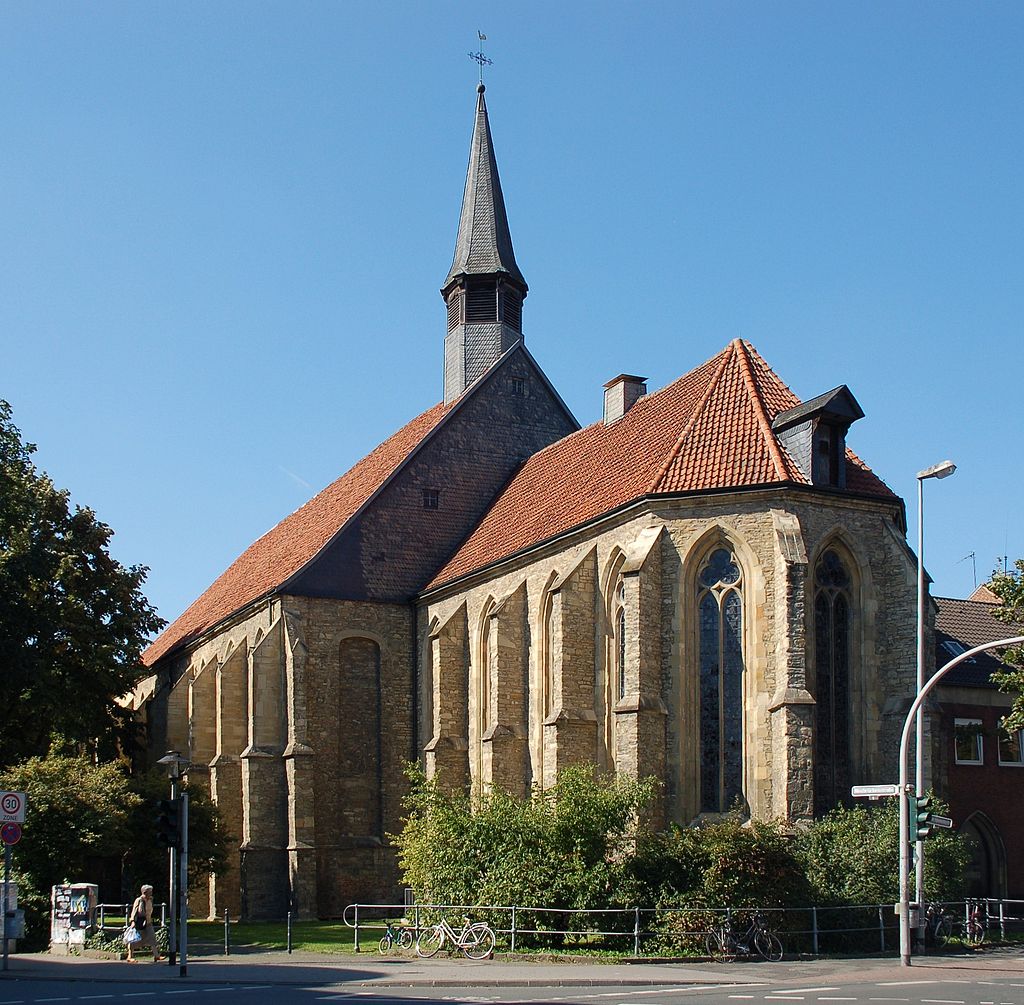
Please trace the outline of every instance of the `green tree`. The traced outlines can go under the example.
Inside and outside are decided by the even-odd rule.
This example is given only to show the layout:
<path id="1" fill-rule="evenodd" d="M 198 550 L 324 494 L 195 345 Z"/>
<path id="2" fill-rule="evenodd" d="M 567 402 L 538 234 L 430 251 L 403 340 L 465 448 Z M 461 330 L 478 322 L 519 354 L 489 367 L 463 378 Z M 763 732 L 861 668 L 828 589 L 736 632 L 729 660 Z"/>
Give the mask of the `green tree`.
<path id="1" fill-rule="evenodd" d="M 85 758 L 57 754 L 45 758 L 33 757 L 0 773 L 0 789 L 26 792 L 28 804 L 23 838 L 13 851 L 22 884 L 18 900 L 25 903 L 30 947 L 45 945 L 48 933 L 46 917 L 51 886 L 66 881 L 88 881 L 88 863 L 96 857 L 122 856 L 129 818 L 143 800 L 131 790 L 129 779 L 118 763 L 97 765 Z"/>
<path id="2" fill-rule="evenodd" d="M 1017 559 L 1014 570 L 994 573 L 989 587 L 1000 599 L 1002 605 L 994 612 L 996 617 L 1008 625 L 1007 635 L 1024 634 L 1024 559 Z M 1004 726 L 1011 730 L 1024 729 L 1024 646 L 1018 646 L 1002 652 L 1002 660 L 1013 668 L 993 675 L 993 680 L 1001 690 L 1014 696 L 1014 702 L 1010 714 L 1004 719 Z"/>
<path id="3" fill-rule="evenodd" d="M 53 752 L 44 758 L 32 757 L 0 773 L 0 789 L 26 792 L 28 803 L 24 835 L 13 851 L 19 889 L 19 905 L 25 907 L 30 928 L 30 946 L 44 946 L 48 932 L 46 920 L 51 886 L 68 880 L 95 883 L 98 860 L 118 860 L 122 871 L 122 890 L 100 891 L 110 899 L 133 898 L 142 882 L 153 884 L 156 901 L 168 899 L 168 852 L 156 843 L 156 802 L 168 795 L 168 778 L 158 771 L 129 776 L 124 761 L 96 764 L 88 758 Z M 225 869 L 230 838 L 209 796 L 198 785 L 190 788 L 189 840 L 190 884 L 196 884 L 211 872 L 220 874 Z"/>
<path id="4" fill-rule="evenodd" d="M 69 495 L 33 466 L 34 445 L 23 441 L 12 421 L 10 404 L 0 399 L 0 677 L 3 681 L 4 701 L 0 705 L 0 766 L 47 752 L 54 737 L 79 743 L 99 740 L 105 753 L 111 753 L 128 720 L 114 699 L 128 691 L 141 676 L 140 655 L 149 638 L 164 625 L 141 591 L 147 570 L 140 566 L 124 567 L 109 555 L 108 545 L 113 532 L 88 509 L 71 505 Z"/>
<path id="5" fill-rule="evenodd" d="M 130 778 L 131 789 L 138 798 L 126 822 L 123 860 L 125 877 L 123 885 L 126 891 L 135 891 L 143 882 L 153 885 L 156 900 L 166 899 L 168 895 L 168 850 L 156 842 L 157 803 L 169 797 L 169 782 L 165 773 L 157 768 L 135 775 Z M 210 873 L 222 874 L 228 865 L 227 851 L 232 839 L 209 795 L 199 786 L 185 783 L 184 789 L 189 793 L 189 882 L 192 887 L 203 881 Z"/>

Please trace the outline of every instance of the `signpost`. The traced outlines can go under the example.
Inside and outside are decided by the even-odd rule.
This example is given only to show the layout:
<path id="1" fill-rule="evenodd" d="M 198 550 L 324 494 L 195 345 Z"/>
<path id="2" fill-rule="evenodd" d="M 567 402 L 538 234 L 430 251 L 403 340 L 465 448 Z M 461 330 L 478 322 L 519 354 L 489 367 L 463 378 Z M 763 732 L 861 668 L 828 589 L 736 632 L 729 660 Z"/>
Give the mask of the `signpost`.
<path id="1" fill-rule="evenodd" d="M 856 798 L 866 798 L 875 799 L 884 797 L 895 796 L 899 794 L 899 786 L 896 784 L 873 784 L 869 785 L 860 785 L 851 787 L 851 795 Z"/>
<path id="2" fill-rule="evenodd" d="M 11 847 L 21 839 L 27 801 L 25 792 L 2 791 L 0 795 L 0 838 L 4 846 L 3 907 L 2 970 L 7 971 L 9 967 L 8 960 L 9 943 L 8 934 L 10 921 L 15 915 L 9 908 L 10 875 L 11 869 Z"/>
<path id="3" fill-rule="evenodd" d="M 0 823 L 11 822 L 20 824 L 24 823 L 27 800 L 24 792 L 2 791 L 0 795 Z"/>

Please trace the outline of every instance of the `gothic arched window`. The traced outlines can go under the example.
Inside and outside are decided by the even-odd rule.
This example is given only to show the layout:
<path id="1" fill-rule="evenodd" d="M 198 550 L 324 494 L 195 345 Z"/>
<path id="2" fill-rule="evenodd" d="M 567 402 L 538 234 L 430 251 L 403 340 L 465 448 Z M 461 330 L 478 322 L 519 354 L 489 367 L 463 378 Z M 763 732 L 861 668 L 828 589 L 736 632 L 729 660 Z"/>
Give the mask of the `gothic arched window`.
<path id="1" fill-rule="evenodd" d="M 814 748 L 815 772 L 815 814 L 823 814 L 843 801 L 849 790 L 849 741 L 850 699 L 849 684 L 851 623 L 850 574 L 836 551 L 826 550 L 815 565 L 814 600 L 816 729 Z"/>
<path id="2" fill-rule="evenodd" d="M 615 690 L 614 695 L 615 701 L 620 701 L 626 697 L 626 660 L 625 656 L 626 646 L 625 589 L 624 583 L 620 577 L 616 587 L 614 599 L 613 616 L 614 645 L 613 649 L 614 657 L 614 672 L 613 677 Z"/>
<path id="3" fill-rule="evenodd" d="M 554 662 L 552 650 L 554 639 L 554 599 L 551 593 L 547 592 L 544 597 L 542 608 L 541 623 L 542 630 L 541 651 L 541 659 L 542 716 L 545 721 L 553 714 L 555 697 Z"/>
<path id="4" fill-rule="evenodd" d="M 701 811 L 706 812 L 723 812 L 743 796 L 742 741 L 743 707 L 743 609 L 741 569 L 734 554 L 726 547 L 718 547 L 709 554 L 699 573 L 697 587 L 698 632 L 700 681 Z"/>
<path id="5" fill-rule="evenodd" d="M 494 659 L 494 642 L 492 626 L 492 606 L 488 605 L 483 618 L 481 628 L 481 635 L 478 696 L 479 704 L 479 713 L 480 735 L 482 736 L 491 727 L 491 677 Z"/>

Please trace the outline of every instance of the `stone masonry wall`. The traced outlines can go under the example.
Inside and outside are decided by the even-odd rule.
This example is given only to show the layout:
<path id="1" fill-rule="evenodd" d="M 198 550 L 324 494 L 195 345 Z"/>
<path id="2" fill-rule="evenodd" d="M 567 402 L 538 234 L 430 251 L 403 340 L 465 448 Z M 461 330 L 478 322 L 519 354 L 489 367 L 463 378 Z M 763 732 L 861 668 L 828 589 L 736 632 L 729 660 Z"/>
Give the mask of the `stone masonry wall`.
<path id="1" fill-rule="evenodd" d="M 744 793 L 754 816 L 806 819 L 813 810 L 814 681 L 807 654 L 814 651 L 807 621 L 814 562 L 826 545 L 841 549 L 857 572 L 851 675 L 851 766 L 856 782 L 876 781 L 894 765 L 896 717 L 912 690 L 914 633 L 913 564 L 892 506 L 833 495 L 775 491 L 657 502 L 529 555 L 451 590 L 435 592 L 421 603 L 418 616 L 419 690 L 424 694 L 436 688 L 425 634 L 428 623 L 442 623 L 464 604 L 468 624 L 475 624 L 485 603 L 520 590 L 525 591 L 522 631 L 527 645 L 529 748 L 522 786 L 540 778 L 551 784 L 550 764 L 577 758 L 585 747 L 587 758 L 600 763 L 598 731 L 562 740 L 544 724 L 544 668 L 549 657 L 556 671 L 555 696 L 573 693 L 576 709 L 585 704 L 584 693 L 595 694 L 589 708 L 600 711 L 610 661 L 603 656 L 611 627 L 603 590 L 586 587 L 591 610 L 575 609 L 567 620 L 563 579 L 586 567 L 593 581 L 604 583 L 611 564 L 642 550 L 627 583 L 627 696 L 617 709 L 615 769 L 660 775 L 665 784 L 665 818 L 687 823 L 699 816 L 699 722 L 696 683 L 696 577 L 700 561 L 718 544 L 734 550 L 742 567 L 744 618 Z M 546 604 L 552 609 L 550 642 L 544 643 Z M 566 639 L 573 645 L 572 661 L 564 661 Z"/>

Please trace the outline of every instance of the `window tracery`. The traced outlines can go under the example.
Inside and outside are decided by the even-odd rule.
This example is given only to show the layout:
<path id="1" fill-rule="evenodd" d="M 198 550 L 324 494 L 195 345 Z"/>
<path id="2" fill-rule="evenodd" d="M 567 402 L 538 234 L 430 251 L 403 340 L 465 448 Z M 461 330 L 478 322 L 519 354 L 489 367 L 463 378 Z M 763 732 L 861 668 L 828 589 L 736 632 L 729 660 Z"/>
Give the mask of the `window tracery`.
<path id="1" fill-rule="evenodd" d="M 741 568 L 733 552 L 725 547 L 717 547 L 710 552 L 699 572 L 697 586 L 701 762 L 700 775 L 702 812 L 724 812 L 743 795 L 743 763 L 743 585 Z"/>
<path id="2" fill-rule="evenodd" d="M 824 552 L 816 564 L 814 578 L 815 680 L 816 722 L 814 751 L 815 769 L 815 813 L 821 815 L 843 801 L 849 788 L 850 666 L 851 604 L 851 577 L 846 565 L 835 550 L 829 549 Z"/>

